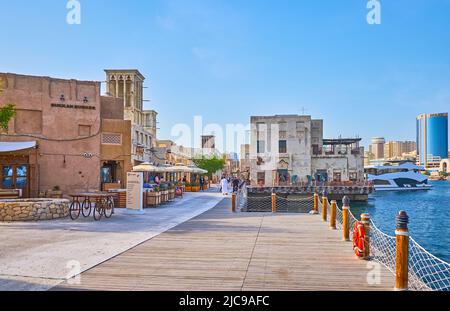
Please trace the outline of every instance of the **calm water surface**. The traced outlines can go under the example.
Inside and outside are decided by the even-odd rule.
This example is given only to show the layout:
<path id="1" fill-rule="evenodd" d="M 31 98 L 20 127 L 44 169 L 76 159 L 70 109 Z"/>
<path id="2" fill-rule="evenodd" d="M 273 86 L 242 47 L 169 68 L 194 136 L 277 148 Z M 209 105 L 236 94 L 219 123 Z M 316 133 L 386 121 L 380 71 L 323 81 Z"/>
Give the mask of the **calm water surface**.
<path id="1" fill-rule="evenodd" d="M 377 192 L 369 197 L 369 203 L 360 203 L 352 202 L 351 207 L 352 213 L 356 216 L 366 212 L 370 214 L 377 227 L 387 234 L 394 236 L 395 226 L 395 218 L 400 210 L 406 210 L 410 218 L 410 222 L 409 227 L 411 236 L 428 251 L 439 258 L 450 263 L 450 182 L 446 181 L 429 181 L 433 185 L 433 189 L 429 191 L 393 192 Z"/>

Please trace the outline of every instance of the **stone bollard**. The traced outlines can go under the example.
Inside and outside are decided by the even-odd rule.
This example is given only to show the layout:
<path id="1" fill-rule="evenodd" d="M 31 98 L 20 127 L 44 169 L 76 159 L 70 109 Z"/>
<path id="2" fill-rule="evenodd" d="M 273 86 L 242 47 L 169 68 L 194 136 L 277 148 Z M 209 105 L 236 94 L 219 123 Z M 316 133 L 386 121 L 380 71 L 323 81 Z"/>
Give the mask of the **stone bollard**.
<path id="1" fill-rule="evenodd" d="M 346 241 L 350 241 L 350 236 L 349 219 L 350 199 L 348 196 L 344 196 L 343 200 L 342 201 L 343 205 L 342 209 L 343 217 L 343 240 Z"/>
<path id="2" fill-rule="evenodd" d="M 232 212 L 235 213 L 236 211 L 236 203 L 237 197 L 236 193 L 233 193 L 232 196 Z"/>
<path id="3" fill-rule="evenodd" d="M 325 223 L 327 221 L 328 203 L 328 198 L 325 196 L 323 196 L 322 199 L 322 219 Z"/>
<path id="4" fill-rule="evenodd" d="M 336 230 L 336 214 L 337 202 L 334 200 L 331 201 L 330 210 L 330 229 L 335 230 Z"/>
<path id="5" fill-rule="evenodd" d="M 277 211 L 277 198 L 276 193 L 272 193 L 272 213 L 276 213 Z"/>
<path id="6" fill-rule="evenodd" d="M 397 220 L 396 225 L 396 275 L 395 290 L 400 291 L 404 291 L 408 290 L 408 274 L 409 270 L 408 266 L 409 252 L 409 232 L 408 228 L 409 218 L 405 211 L 400 211 L 396 219 Z"/>
<path id="7" fill-rule="evenodd" d="M 369 214 L 366 213 L 361 215 L 361 221 L 364 225 L 365 240 L 364 243 L 364 254 L 363 259 L 368 260 L 370 257 L 370 219 L 371 219 Z"/>

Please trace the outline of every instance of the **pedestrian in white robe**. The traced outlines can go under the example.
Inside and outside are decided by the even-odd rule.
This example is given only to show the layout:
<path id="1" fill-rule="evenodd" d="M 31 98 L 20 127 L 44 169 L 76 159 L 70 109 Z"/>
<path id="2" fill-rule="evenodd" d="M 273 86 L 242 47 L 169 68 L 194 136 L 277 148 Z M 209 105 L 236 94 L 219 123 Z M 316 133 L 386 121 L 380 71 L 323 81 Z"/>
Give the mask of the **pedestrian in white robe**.
<path id="1" fill-rule="evenodd" d="M 224 177 L 223 177 L 220 183 L 221 184 L 222 194 L 224 195 L 228 195 L 228 180 Z"/>

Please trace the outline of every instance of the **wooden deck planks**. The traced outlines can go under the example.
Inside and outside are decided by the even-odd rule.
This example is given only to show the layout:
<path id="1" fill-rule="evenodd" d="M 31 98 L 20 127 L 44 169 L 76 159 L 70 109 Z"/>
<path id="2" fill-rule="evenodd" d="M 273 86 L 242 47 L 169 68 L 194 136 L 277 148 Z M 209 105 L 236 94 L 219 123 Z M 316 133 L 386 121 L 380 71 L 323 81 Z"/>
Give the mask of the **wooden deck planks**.
<path id="1" fill-rule="evenodd" d="M 213 209 L 114 258 L 82 274 L 80 285 L 63 284 L 55 289 L 109 290 L 283 290 L 392 290 L 394 285 L 394 276 L 383 267 L 379 267 L 381 284 L 371 285 L 367 283 L 367 275 L 373 267 L 367 265 L 366 261 L 358 260 L 353 254 L 351 243 L 341 241 L 341 231 L 332 230 L 317 216 L 304 214 L 230 213 L 230 200 L 226 199 Z"/>

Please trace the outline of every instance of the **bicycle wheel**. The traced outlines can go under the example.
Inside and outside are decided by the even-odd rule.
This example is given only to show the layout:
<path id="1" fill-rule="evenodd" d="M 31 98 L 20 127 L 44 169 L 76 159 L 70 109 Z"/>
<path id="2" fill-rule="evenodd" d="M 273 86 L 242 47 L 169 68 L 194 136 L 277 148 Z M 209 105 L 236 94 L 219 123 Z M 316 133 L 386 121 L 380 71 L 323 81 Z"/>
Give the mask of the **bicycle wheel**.
<path id="1" fill-rule="evenodd" d="M 71 203 L 70 208 L 70 216 L 72 220 L 74 220 L 78 219 L 80 215 L 81 209 L 80 203 L 77 201 L 75 201 Z"/>
<path id="2" fill-rule="evenodd" d="M 94 219 L 97 221 L 101 220 L 101 218 L 104 212 L 104 208 L 101 206 L 104 204 L 99 204 L 97 203 L 93 210 L 94 210 L 93 215 L 94 215 Z"/>
<path id="3" fill-rule="evenodd" d="M 110 218 L 112 217 L 114 210 L 114 201 L 110 199 L 108 199 L 105 205 L 104 209 L 104 213 L 105 217 L 109 219 Z"/>
<path id="4" fill-rule="evenodd" d="M 88 199 L 86 199 L 82 204 L 82 213 L 84 217 L 89 217 L 91 215 L 92 207 L 91 201 Z"/>

